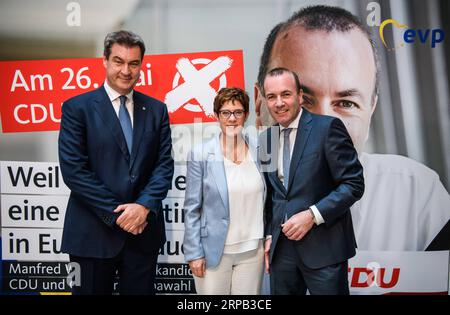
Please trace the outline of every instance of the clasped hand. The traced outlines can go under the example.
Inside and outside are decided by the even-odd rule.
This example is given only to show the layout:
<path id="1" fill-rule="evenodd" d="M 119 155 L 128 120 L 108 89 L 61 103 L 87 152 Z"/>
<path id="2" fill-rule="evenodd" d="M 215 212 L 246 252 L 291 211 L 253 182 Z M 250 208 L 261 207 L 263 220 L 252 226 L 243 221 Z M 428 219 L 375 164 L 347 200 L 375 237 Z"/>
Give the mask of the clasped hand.
<path id="1" fill-rule="evenodd" d="M 127 204 L 119 205 L 114 211 L 114 213 L 118 213 L 122 212 L 116 221 L 116 224 L 125 231 L 131 233 L 135 235 L 141 234 L 144 230 L 148 223 L 147 220 L 147 216 L 150 210 L 139 204 L 131 203 Z"/>
<path id="2" fill-rule="evenodd" d="M 285 223 L 281 224 L 282 231 L 288 239 L 298 241 L 302 239 L 309 231 L 313 227 L 314 223 L 314 219 L 310 212 L 311 211 L 302 211 L 290 217 Z"/>

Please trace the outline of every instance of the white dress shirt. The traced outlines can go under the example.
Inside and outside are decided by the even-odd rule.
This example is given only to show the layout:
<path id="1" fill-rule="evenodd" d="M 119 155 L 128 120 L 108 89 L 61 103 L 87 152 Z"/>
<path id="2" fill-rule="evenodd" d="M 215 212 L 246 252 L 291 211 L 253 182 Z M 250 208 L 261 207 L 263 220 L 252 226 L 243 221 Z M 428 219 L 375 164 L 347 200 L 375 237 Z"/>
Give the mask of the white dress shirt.
<path id="1" fill-rule="evenodd" d="M 240 164 L 236 164 L 224 157 L 224 166 L 227 184 L 229 201 L 229 220 L 228 231 L 225 243 L 224 254 L 230 254 L 241 253 L 252 250 L 257 249 L 261 239 L 263 239 L 264 215 L 264 186 L 263 179 L 257 168 L 256 164 L 249 151 L 244 159 Z"/>
<path id="2" fill-rule="evenodd" d="M 107 80 L 105 80 L 104 85 L 105 90 L 109 98 L 116 113 L 117 117 L 119 117 L 120 102 L 120 98 L 118 98 L 122 95 L 116 91 L 109 86 L 107 82 Z M 132 127 L 133 127 L 134 119 L 133 115 L 134 111 L 133 94 L 133 89 L 131 92 L 126 95 L 125 95 L 127 99 L 125 104 L 130 116 L 131 120 Z"/>
<path id="3" fill-rule="evenodd" d="M 351 207 L 352 218 L 354 224 L 355 234 L 359 250 L 382 251 L 424 251 L 450 218 L 450 196 L 440 181 L 437 173 L 425 166 L 411 159 L 398 155 L 362 153 L 359 158 L 364 170 L 365 191 L 361 199 Z"/>

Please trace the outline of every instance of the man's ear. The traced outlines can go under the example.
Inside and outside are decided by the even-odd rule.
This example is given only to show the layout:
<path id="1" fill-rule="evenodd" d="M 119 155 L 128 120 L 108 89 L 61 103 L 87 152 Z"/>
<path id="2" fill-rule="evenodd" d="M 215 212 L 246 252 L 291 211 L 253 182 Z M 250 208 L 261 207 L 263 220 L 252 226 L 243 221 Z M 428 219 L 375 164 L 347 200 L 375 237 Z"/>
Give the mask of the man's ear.
<path id="1" fill-rule="evenodd" d="M 368 140 L 371 127 L 371 120 L 373 116 L 373 114 L 376 108 L 378 100 L 378 95 L 375 95 L 375 96 L 372 103 L 372 107 L 370 113 L 369 119 L 368 122 L 367 133 L 363 143 L 363 147 Z M 362 151 L 363 148 L 359 148 L 359 151 Z"/>
<path id="2" fill-rule="evenodd" d="M 304 90 L 300 89 L 298 95 L 298 100 L 300 105 L 300 107 L 303 102 L 303 91 Z"/>
<path id="3" fill-rule="evenodd" d="M 254 93 L 255 111 L 256 117 L 255 124 L 256 128 L 258 128 L 259 129 L 262 125 L 260 115 L 261 111 L 262 97 L 258 83 L 255 83 L 254 86 Z"/>
<path id="4" fill-rule="evenodd" d="M 107 61 L 106 56 L 103 56 L 103 59 L 102 59 L 104 67 L 106 68 L 107 66 Z"/>
<path id="5" fill-rule="evenodd" d="M 374 99 L 372 104 L 371 115 L 372 116 L 376 108 L 378 101 L 378 95 L 375 95 Z"/>

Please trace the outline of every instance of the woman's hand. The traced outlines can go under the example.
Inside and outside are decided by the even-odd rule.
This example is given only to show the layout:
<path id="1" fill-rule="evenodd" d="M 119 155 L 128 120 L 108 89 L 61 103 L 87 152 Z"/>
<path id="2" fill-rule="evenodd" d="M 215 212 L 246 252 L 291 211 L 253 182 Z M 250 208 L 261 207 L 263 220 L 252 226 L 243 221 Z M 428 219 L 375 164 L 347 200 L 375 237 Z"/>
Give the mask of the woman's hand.
<path id="1" fill-rule="evenodd" d="M 206 263 L 205 258 L 200 258 L 189 262 L 189 267 L 193 274 L 198 277 L 203 277 L 205 273 L 205 269 Z"/>
<path id="2" fill-rule="evenodd" d="M 270 272 L 270 250 L 272 239 L 271 237 L 270 237 L 265 240 L 264 250 L 265 264 L 265 271 L 268 275 Z"/>

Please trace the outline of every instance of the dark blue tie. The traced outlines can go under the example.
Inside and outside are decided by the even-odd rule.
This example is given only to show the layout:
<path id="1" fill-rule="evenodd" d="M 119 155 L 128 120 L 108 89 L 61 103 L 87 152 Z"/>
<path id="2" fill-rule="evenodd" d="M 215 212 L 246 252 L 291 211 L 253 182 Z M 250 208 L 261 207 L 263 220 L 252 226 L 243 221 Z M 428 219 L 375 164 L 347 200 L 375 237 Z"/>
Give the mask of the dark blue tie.
<path id="1" fill-rule="evenodd" d="M 131 121 L 129 113 L 126 107 L 126 96 L 123 95 L 119 97 L 120 99 L 119 119 L 122 129 L 127 145 L 129 153 L 131 154 L 133 133 Z"/>
<path id="2" fill-rule="evenodd" d="M 283 130 L 284 134 L 283 157 L 283 165 L 284 181 L 284 185 L 287 190 L 288 187 L 289 174 L 290 164 L 290 144 L 289 137 L 290 133 L 292 130 L 292 128 L 286 128 Z"/>

